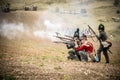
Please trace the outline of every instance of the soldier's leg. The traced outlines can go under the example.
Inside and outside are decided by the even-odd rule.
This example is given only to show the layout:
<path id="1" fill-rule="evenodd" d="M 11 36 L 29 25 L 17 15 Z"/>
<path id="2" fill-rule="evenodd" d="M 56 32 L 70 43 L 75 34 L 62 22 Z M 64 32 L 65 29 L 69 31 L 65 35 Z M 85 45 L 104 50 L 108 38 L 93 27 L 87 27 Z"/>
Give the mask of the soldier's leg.
<path id="1" fill-rule="evenodd" d="M 107 64 L 108 62 L 109 64 L 109 57 L 107 51 L 107 49 L 103 49 L 103 53 Z"/>
<path id="2" fill-rule="evenodd" d="M 73 60 L 75 57 L 75 51 L 74 50 L 70 50 L 68 53 L 69 56 L 66 58 L 71 59 Z"/>
<path id="3" fill-rule="evenodd" d="M 101 46 L 97 51 L 97 55 L 99 59 L 98 62 L 102 61 L 101 60 L 101 56 L 102 48 Z"/>
<path id="4" fill-rule="evenodd" d="M 81 57 L 81 61 L 88 61 L 88 57 L 86 52 L 84 51 L 79 51 L 79 53 Z"/>
<path id="5" fill-rule="evenodd" d="M 88 61 L 88 53 L 86 52 L 84 52 L 84 57 L 85 61 L 89 62 Z"/>
<path id="6" fill-rule="evenodd" d="M 81 61 L 81 57 L 79 53 L 80 52 L 76 52 L 77 58 L 78 56 L 79 61 Z"/>

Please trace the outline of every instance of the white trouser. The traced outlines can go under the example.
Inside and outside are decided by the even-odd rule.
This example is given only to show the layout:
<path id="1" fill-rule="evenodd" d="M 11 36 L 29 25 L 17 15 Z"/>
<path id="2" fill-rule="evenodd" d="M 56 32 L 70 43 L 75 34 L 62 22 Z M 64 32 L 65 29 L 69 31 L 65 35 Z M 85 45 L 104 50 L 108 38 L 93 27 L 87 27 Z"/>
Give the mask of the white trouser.
<path id="1" fill-rule="evenodd" d="M 79 53 L 81 57 L 81 61 L 88 61 L 88 57 L 87 52 L 83 50 L 84 51 L 79 51 Z"/>

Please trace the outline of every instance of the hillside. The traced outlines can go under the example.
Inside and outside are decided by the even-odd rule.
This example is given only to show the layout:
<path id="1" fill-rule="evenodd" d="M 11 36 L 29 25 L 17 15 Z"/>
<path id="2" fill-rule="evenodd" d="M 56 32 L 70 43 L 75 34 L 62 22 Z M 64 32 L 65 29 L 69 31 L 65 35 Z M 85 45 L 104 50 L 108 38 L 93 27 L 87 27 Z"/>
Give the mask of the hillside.
<path id="1" fill-rule="evenodd" d="M 29 0 L 6 0 L 11 3 L 11 9 L 18 9 L 15 11 L 11 11 L 10 13 L 6 13 L 0 12 L 0 80 L 55 80 L 119 80 L 120 78 L 120 49 L 120 42 L 120 35 L 119 37 L 120 29 L 120 22 L 118 21 L 113 20 L 120 17 L 120 14 L 116 13 L 116 11 L 120 9 L 118 5 L 117 7 L 113 5 L 113 0 L 83 0 L 85 1 L 79 0 L 66 0 L 64 3 L 64 0 L 49 0 L 50 2 L 53 1 L 52 5 L 47 3 L 48 0 L 33 0 L 35 1 Z M 94 29 L 97 34 L 98 32 L 97 28 L 100 23 L 104 24 L 107 33 L 110 41 L 112 41 L 113 45 L 110 50 L 114 53 L 112 54 L 109 53 L 110 58 L 110 62 L 109 64 L 105 64 L 105 60 L 103 54 L 102 55 L 102 59 L 100 63 L 86 62 L 81 62 L 77 60 L 68 60 L 67 57 L 68 56 L 67 52 L 70 51 L 66 48 L 65 44 L 56 44 L 52 41 L 59 40 L 54 37 L 56 35 L 55 32 L 59 32 L 63 35 L 68 35 L 72 36 L 74 31 L 77 29 L 75 28 L 80 28 L 80 35 L 87 32 L 85 31 L 88 30 L 87 24 L 88 25 L 89 25 Z M 38 3 L 33 4 L 38 6 L 38 11 L 24 11 L 23 6 L 24 8 L 24 4 L 29 4 L 31 8 L 31 3 L 34 3 L 34 1 Z M 99 46 L 99 42 L 95 42 L 91 39 L 88 40 L 91 41 L 94 45 L 96 51 Z M 26 1 L 26 3 L 21 2 Z M 96 40 L 95 37 L 94 40 Z M 115 18 L 113 19 L 114 16 Z"/>

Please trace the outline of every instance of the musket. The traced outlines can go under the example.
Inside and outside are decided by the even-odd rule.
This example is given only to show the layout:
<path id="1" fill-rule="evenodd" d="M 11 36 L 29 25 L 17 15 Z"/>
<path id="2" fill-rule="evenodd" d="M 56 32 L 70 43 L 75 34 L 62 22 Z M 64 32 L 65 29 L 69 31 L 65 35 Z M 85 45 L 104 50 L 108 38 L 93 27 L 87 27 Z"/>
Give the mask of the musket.
<path id="1" fill-rule="evenodd" d="M 70 49 L 75 47 L 75 45 L 74 41 L 64 41 L 66 42 L 60 41 L 54 41 L 54 43 L 61 43 L 66 44 L 67 49 Z"/>
<path id="2" fill-rule="evenodd" d="M 56 36 L 54 36 L 62 40 L 65 40 L 74 41 L 74 39 L 64 37 Z"/>
<path id="3" fill-rule="evenodd" d="M 100 44 L 102 44 L 101 41 L 93 29 L 88 25 L 89 29 L 92 31 L 95 36 L 99 41 Z M 111 52 L 108 48 L 108 50 L 112 55 L 112 50 Z"/>
<path id="4" fill-rule="evenodd" d="M 95 36 L 89 35 L 91 36 L 87 36 L 90 37 L 95 43 L 96 41 L 92 38 Z M 89 32 L 92 33 L 90 30 L 92 29 L 89 28 L 91 28 L 88 24 L 89 30 Z M 94 31 L 93 32 L 96 34 Z"/>
<path id="5" fill-rule="evenodd" d="M 97 35 L 93 29 L 88 25 L 89 29 L 91 30 L 98 40 L 100 39 L 95 35 Z"/>
<path id="6" fill-rule="evenodd" d="M 53 41 L 53 43 L 60 43 L 67 44 L 67 42 L 59 41 Z"/>
<path id="7" fill-rule="evenodd" d="M 65 36 L 70 38 L 73 39 L 73 37 L 68 35 L 65 35 Z"/>
<path id="8" fill-rule="evenodd" d="M 71 36 L 67 35 L 63 35 L 66 37 L 62 37 L 60 33 L 59 32 L 55 32 L 56 34 L 57 35 L 53 37 L 55 37 L 60 38 L 58 39 L 65 40 L 74 41 L 74 40 Z M 69 36 L 69 37 L 68 38 L 68 36 Z"/>
<path id="9" fill-rule="evenodd" d="M 55 32 L 57 36 L 61 34 L 59 32 Z"/>

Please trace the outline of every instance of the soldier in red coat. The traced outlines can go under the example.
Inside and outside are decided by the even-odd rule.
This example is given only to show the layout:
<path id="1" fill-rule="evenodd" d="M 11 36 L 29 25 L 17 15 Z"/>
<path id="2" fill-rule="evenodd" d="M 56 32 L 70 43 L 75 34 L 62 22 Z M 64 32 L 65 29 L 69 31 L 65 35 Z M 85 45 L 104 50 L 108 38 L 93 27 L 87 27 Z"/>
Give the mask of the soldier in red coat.
<path id="1" fill-rule="evenodd" d="M 80 57 L 81 55 L 81 60 L 84 61 L 88 61 L 88 56 L 87 55 L 89 55 L 89 57 L 90 57 L 92 61 L 96 61 L 94 60 L 93 51 L 93 44 L 87 40 L 87 36 L 85 35 L 83 35 L 80 42 L 81 45 L 80 46 L 76 46 L 75 49 L 77 52 L 78 50 Z"/>

